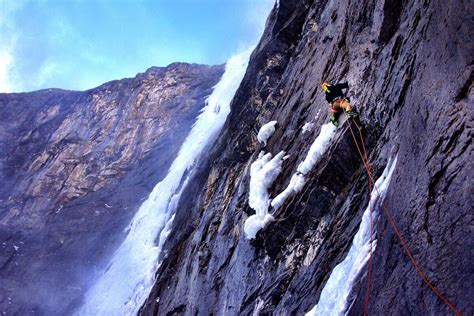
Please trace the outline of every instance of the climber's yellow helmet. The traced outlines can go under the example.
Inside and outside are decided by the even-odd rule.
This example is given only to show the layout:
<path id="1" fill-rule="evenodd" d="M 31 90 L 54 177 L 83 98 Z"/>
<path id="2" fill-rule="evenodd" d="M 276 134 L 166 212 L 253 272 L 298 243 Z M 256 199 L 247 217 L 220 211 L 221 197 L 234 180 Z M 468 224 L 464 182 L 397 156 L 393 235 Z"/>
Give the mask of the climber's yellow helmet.
<path id="1" fill-rule="evenodd" d="M 329 91 L 329 87 L 331 86 L 328 82 L 324 82 L 321 86 L 322 90 L 323 90 L 327 93 L 331 92 Z"/>

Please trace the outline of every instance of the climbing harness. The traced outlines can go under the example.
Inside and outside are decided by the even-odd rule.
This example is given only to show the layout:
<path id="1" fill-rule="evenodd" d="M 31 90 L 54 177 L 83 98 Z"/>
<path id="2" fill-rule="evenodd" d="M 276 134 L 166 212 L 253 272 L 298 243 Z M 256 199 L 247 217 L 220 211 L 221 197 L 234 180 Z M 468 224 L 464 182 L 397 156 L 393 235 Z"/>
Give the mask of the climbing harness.
<path id="1" fill-rule="evenodd" d="M 409 258 L 412 264 L 417 272 L 432 291 L 452 310 L 455 315 L 461 316 L 461 313 L 433 286 L 419 266 L 418 263 L 410 251 L 406 242 L 402 236 L 394 220 L 385 204 L 383 198 L 381 204 L 388 221 L 392 227 L 396 235 L 400 241 L 404 250 Z M 355 120 L 350 120 L 349 126 L 353 139 L 365 168 L 368 176 L 370 192 L 373 186 L 379 198 L 382 198 L 380 193 L 374 184 L 374 180 L 372 174 L 371 166 L 369 162 L 367 152 L 365 146 L 365 141 L 362 134 L 362 130 Z M 372 245 L 373 239 L 372 234 L 373 230 L 372 213 L 373 204 L 370 207 L 370 250 L 369 257 L 367 294 L 366 292 L 364 311 L 364 316 L 368 315 L 368 309 L 371 285 L 372 269 Z M 352 127 L 352 121 L 355 124 L 359 132 L 360 139 L 362 144 L 362 149 L 360 148 Z"/>

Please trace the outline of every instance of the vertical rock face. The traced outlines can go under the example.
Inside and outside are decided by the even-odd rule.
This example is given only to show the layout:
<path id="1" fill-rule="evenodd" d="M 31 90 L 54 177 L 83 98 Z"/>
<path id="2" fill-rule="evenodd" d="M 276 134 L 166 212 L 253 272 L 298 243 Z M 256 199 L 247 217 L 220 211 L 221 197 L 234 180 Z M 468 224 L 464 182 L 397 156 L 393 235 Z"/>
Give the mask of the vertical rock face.
<path id="1" fill-rule="evenodd" d="M 222 75 L 223 67 L 176 63 L 164 68 L 153 67 L 131 79 L 117 80 L 88 91 L 77 92 L 52 89 L 20 94 L 0 94 L 0 244 L 0 309 L 8 314 L 21 313 L 65 314 L 75 304 L 74 300 L 81 295 L 123 238 L 124 229 L 143 200 L 164 176 L 212 89 Z"/>
<path id="2" fill-rule="evenodd" d="M 247 73 L 232 103 L 232 110 L 226 126 L 209 159 L 181 199 L 173 230 L 165 246 L 168 250 L 160 268 L 154 289 L 142 310 L 143 314 L 206 314 L 228 315 L 253 313 L 285 315 L 306 313 L 318 302 L 319 296 L 332 270 L 346 255 L 369 199 L 368 179 L 346 122 L 339 128 L 331 145 L 309 175 L 304 189 L 273 213 L 275 220 L 257 234 L 256 240 L 249 242 L 242 233 L 245 219 L 255 212 L 248 206 L 249 168 L 261 150 L 275 154 L 284 149 L 290 157 L 284 162 L 282 172 L 270 189 L 272 198 L 285 188 L 327 118 L 327 105 L 319 86 L 322 81 L 349 81 L 351 101 L 361 113 L 360 121 L 374 175 L 378 177 L 390 158 L 398 154 L 398 159 L 385 202 L 413 254 L 430 280 L 443 295 L 466 315 L 473 313 L 472 234 L 470 228 L 472 204 L 472 173 L 469 169 L 472 153 L 473 8 L 471 3 L 458 0 L 448 4 L 437 1 L 391 1 L 292 0 L 279 2 L 270 14 L 264 35 L 251 58 Z M 423 282 L 409 261 L 385 216 L 381 215 L 377 223 L 377 247 L 373 256 L 373 270 L 369 311 L 370 315 L 447 314 L 451 311 Z M 367 281 L 365 268 L 352 291 L 349 314 L 358 315 L 363 313 Z M 257 141 L 257 133 L 261 125 L 273 120 L 278 121 L 275 132 L 264 149 Z M 313 121 L 317 126 L 309 133 L 302 133 L 303 123 Z"/>

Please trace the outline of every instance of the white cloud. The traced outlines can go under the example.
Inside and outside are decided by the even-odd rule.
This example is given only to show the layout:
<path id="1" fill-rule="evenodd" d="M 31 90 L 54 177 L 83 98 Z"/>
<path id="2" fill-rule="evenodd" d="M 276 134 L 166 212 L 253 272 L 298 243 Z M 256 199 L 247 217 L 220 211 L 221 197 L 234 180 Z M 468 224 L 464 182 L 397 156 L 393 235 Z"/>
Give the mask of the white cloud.
<path id="1" fill-rule="evenodd" d="M 247 22 L 255 31 L 256 35 L 261 35 L 265 26 L 266 21 L 271 10 L 275 4 L 275 0 L 261 0 L 257 1 L 251 1 L 251 9 L 247 11 L 246 18 Z"/>
<path id="2" fill-rule="evenodd" d="M 178 52 L 166 52 L 167 45 L 152 43 L 141 48 L 141 55 L 144 62 L 140 65 L 141 69 L 136 69 L 137 65 L 130 66 L 130 61 L 125 60 L 122 62 L 110 56 L 103 56 L 99 45 L 90 42 L 66 17 L 51 11 L 53 18 L 44 22 L 47 36 L 38 52 L 31 51 L 31 60 L 28 55 L 30 36 L 15 18 L 19 10 L 32 9 L 26 6 L 32 4 L 26 0 L 0 0 L 0 92 L 15 92 L 41 88 L 52 85 L 65 88 L 80 89 L 87 89 L 99 85 L 105 81 L 126 76 L 133 77 L 137 72 L 142 71 L 149 67 L 147 58 L 151 56 L 160 55 L 159 59 L 149 58 L 156 65 L 164 65 L 176 61 L 201 62 L 213 62 L 205 60 L 208 52 L 197 43 L 169 43 L 179 47 L 185 47 Z M 269 12 L 275 4 L 275 0 L 246 0 L 241 2 L 244 17 L 241 22 L 245 26 L 246 32 L 242 39 L 238 40 L 236 49 L 241 50 L 256 43 L 261 35 Z M 67 77 L 68 71 L 74 70 L 78 64 L 85 64 L 82 68 L 74 71 L 74 77 Z M 69 47 L 78 47 L 71 53 Z M 196 49 L 184 49 L 190 46 Z M 36 0 L 36 5 L 43 0 Z M 86 0 L 73 0 L 79 2 Z M 89 73 L 84 73 L 87 69 Z"/>
<path id="3" fill-rule="evenodd" d="M 9 73 L 12 66 L 13 58 L 11 54 L 8 49 L 8 48 L 3 47 L 0 51 L 0 93 L 11 92 L 13 91 L 13 87 L 11 82 L 9 79 Z"/>
<path id="4" fill-rule="evenodd" d="M 13 78 L 12 72 L 15 60 L 14 55 L 14 50 L 17 39 L 17 33 L 15 29 L 12 17 L 14 13 L 24 5 L 24 1 L 17 0 L 19 1 L 0 0 L 0 92 L 10 92 L 20 89 Z"/>

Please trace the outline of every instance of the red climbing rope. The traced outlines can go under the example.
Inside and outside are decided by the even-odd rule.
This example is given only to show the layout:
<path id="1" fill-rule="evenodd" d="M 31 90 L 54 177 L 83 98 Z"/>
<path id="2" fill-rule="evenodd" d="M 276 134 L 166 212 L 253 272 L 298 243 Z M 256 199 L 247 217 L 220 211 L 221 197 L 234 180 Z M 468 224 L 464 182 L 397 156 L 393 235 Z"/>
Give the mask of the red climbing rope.
<path id="1" fill-rule="evenodd" d="M 417 272 L 432 291 L 452 310 L 455 315 L 461 316 L 461 313 L 433 286 L 419 266 L 418 263 L 410 251 L 406 242 L 402 236 L 395 222 L 383 200 L 382 200 L 381 204 L 388 221 L 392 227 L 396 235 L 399 239 L 412 264 Z M 362 134 L 360 126 L 354 121 L 355 124 L 358 129 L 362 144 L 364 155 L 359 146 L 351 125 L 352 119 L 349 125 L 353 138 L 365 167 L 368 175 L 370 191 L 372 191 L 372 186 L 374 182 L 371 170 L 371 167 L 368 160 L 367 152 L 364 145 L 365 141 Z M 364 314 L 367 316 L 371 283 L 372 257 L 372 206 L 371 204 L 370 213 L 370 252 L 368 274 L 368 284 L 364 310 Z M 377 195 L 381 199 L 381 195 L 376 186 L 374 186 Z"/>
<path id="2" fill-rule="evenodd" d="M 369 300 L 371 291 L 372 262 L 373 252 L 372 246 L 373 240 L 372 242 L 373 234 L 373 221 L 372 223 L 373 217 L 372 215 L 373 211 L 373 203 L 370 209 L 370 254 L 369 258 L 368 281 L 368 285 L 367 289 L 365 305 L 364 310 L 364 314 L 367 315 L 368 313 Z M 356 122 L 355 123 L 358 128 L 360 138 L 362 143 L 362 147 L 364 152 L 364 156 L 366 163 L 366 167 L 370 176 L 368 177 L 369 185 L 369 189 L 372 193 L 372 167 L 369 161 L 367 152 L 365 146 L 365 141 L 362 134 L 361 128 L 359 128 Z"/>
<path id="3" fill-rule="evenodd" d="M 368 310 L 370 294 L 371 290 L 372 264 L 372 255 L 373 251 L 372 247 L 373 241 L 373 223 L 372 219 L 373 207 L 373 203 L 370 203 L 370 197 L 369 200 L 369 205 L 370 233 L 370 245 L 367 281 L 368 281 L 366 294 L 365 301 L 364 312 L 364 316 L 368 315 Z M 362 152 L 359 146 L 352 128 L 351 123 L 349 123 L 350 130 L 354 140 L 355 144 L 364 164 L 369 175 L 368 179 L 369 185 L 369 192 L 372 192 L 372 185 L 371 168 L 369 164 L 367 154 L 364 143 L 362 137 L 362 142 L 364 154 Z M 360 136 L 362 136 L 361 132 L 359 128 Z"/>

